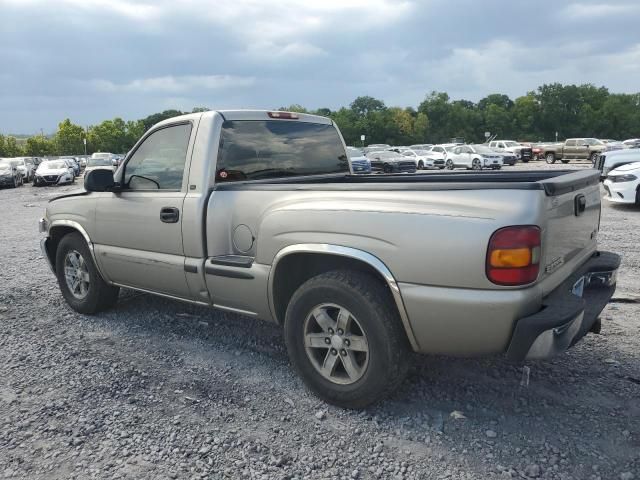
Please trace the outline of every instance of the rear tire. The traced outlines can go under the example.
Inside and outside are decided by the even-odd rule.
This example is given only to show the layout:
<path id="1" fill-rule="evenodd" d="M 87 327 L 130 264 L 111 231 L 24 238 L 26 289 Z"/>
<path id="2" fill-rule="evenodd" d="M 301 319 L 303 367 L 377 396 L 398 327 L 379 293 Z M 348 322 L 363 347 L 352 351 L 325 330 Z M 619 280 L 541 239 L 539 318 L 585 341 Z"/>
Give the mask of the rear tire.
<path id="1" fill-rule="evenodd" d="M 56 253 L 56 274 L 61 291 L 66 301 L 75 311 L 85 314 L 93 314 L 111 307 L 118 301 L 119 288 L 108 285 L 102 278 L 95 265 L 88 247 L 83 237 L 78 233 L 70 233 L 63 237 L 59 244 Z"/>
<path id="2" fill-rule="evenodd" d="M 310 390 L 327 402 L 345 408 L 363 408 L 380 400 L 398 388 L 406 376 L 409 364 L 409 345 L 397 311 L 389 292 L 379 280 L 367 274 L 354 271 L 331 271 L 312 278 L 299 287 L 289 302 L 284 325 L 285 340 L 290 359 L 295 369 Z"/>
<path id="3" fill-rule="evenodd" d="M 553 164 L 557 161 L 556 160 L 555 154 L 550 152 L 550 153 L 545 154 L 545 159 L 547 164 Z"/>

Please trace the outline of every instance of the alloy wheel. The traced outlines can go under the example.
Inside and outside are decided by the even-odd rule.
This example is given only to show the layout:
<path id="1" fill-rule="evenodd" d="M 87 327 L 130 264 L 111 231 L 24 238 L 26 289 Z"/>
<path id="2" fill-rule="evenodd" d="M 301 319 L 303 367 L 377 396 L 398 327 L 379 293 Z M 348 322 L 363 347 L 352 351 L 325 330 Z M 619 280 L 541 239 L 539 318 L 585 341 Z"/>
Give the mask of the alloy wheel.
<path id="1" fill-rule="evenodd" d="M 69 290 L 74 297 L 80 300 L 84 299 L 88 294 L 90 286 L 90 275 L 85 261 L 82 255 L 77 250 L 70 250 L 67 254 L 64 261 L 64 274 L 66 283 Z"/>
<path id="2" fill-rule="evenodd" d="M 322 377 L 333 383 L 344 385 L 350 385 L 361 379 L 365 373 L 369 362 L 369 347 L 366 334 L 361 325 L 349 310 L 336 304 L 321 304 L 314 308 L 304 321 L 304 333 L 305 351 L 310 362 Z"/>

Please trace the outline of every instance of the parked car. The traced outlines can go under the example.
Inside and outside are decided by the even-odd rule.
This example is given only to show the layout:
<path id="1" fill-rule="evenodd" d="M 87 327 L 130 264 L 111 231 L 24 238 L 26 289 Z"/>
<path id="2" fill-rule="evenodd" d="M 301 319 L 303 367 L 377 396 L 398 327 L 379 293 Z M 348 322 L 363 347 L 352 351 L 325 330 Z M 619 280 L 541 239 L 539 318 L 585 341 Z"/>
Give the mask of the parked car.
<path id="1" fill-rule="evenodd" d="M 364 154 L 360 149 L 353 147 L 347 147 L 346 149 L 349 159 L 351 166 L 352 172 L 355 174 L 366 174 L 371 173 L 371 163 L 369 159 Z"/>
<path id="2" fill-rule="evenodd" d="M 624 148 L 640 148 L 640 139 L 636 138 L 632 139 L 628 139 L 622 142 L 624 146 Z"/>
<path id="3" fill-rule="evenodd" d="M 116 304 L 120 286 L 280 323 L 291 363 L 311 390 L 326 401 L 346 408 L 362 408 L 397 390 L 407 372 L 410 351 L 463 356 L 505 354 L 511 360 L 547 358 L 564 351 L 590 331 L 600 329 L 598 316 L 614 293 L 620 257 L 597 249 L 601 199 L 597 173 L 591 170 L 518 172 L 485 174 L 453 172 L 443 175 L 350 176 L 345 147 L 331 119 L 299 113 L 251 111 L 198 112 L 165 120 L 147 131 L 117 172 L 94 170 L 85 175 L 85 192 L 57 197 L 46 204 L 45 216 L 39 221 L 43 253 L 58 281 L 63 298 L 77 312 L 91 315 Z M 425 245 L 447 245 L 435 255 L 424 255 Z"/>
<path id="4" fill-rule="evenodd" d="M 113 165 L 113 162 L 111 158 L 99 157 L 92 157 L 88 159 L 87 158 L 87 162 L 84 173 L 85 175 L 89 172 L 96 169 L 105 169 L 110 170 L 115 173 L 117 167 Z"/>
<path id="5" fill-rule="evenodd" d="M 372 152 L 381 151 L 382 151 L 386 150 L 390 148 L 390 145 L 386 144 L 371 144 L 369 145 L 363 149 L 364 154 L 366 155 Z"/>
<path id="6" fill-rule="evenodd" d="M 434 166 L 440 169 L 444 169 L 447 155 L 447 149 L 451 149 L 456 147 L 456 144 L 443 144 L 439 145 L 435 145 L 426 150 L 428 158 L 432 158 L 434 162 Z"/>
<path id="7" fill-rule="evenodd" d="M 408 149 L 402 152 L 402 156 L 408 157 L 414 160 L 417 169 L 419 170 L 436 168 L 433 158 L 429 157 L 427 151 L 421 150 Z"/>
<path id="8" fill-rule="evenodd" d="M 610 201 L 616 203 L 626 203 L 635 204 L 640 206 L 640 161 L 620 166 L 610 171 L 604 181 L 604 187 L 607 193 L 605 198 Z"/>
<path id="9" fill-rule="evenodd" d="M 72 157 L 66 157 L 64 158 L 59 158 L 59 160 L 61 160 L 65 162 L 73 170 L 74 176 L 74 177 L 78 177 L 80 174 L 80 166 L 76 159 Z"/>
<path id="10" fill-rule="evenodd" d="M 9 161 L 12 165 L 18 169 L 22 177 L 22 182 L 26 182 L 28 183 L 32 181 L 34 173 L 30 165 L 29 166 L 23 157 L 10 158 Z"/>
<path id="11" fill-rule="evenodd" d="M 599 156 L 594 165 L 594 167 L 601 172 L 601 178 L 606 177 L 612 170 L 624 165 L 636 162 L 640 162 L 640 149 L 625 149 L 623 150 L 618 150 L 604 153 Z"/>
<path id="12" fill-rule="evenodd" d="M 568 163 L 572 159 L 589 159 L 593 164 L 601 153 L 607 151 L 607 145 L 603 142 L 594 138 L 571 138 L 562 143 L 555 143 L 542 146 L 542 150 L 541 154 L 548 164 L 552 164 L 559 160 L 563 163 Z"/>
<path id="13" fill-rule="evenodd" d="M 450 170 L 460 167 L 468 169 L 479 170 L 486 168 L 497 170 L 501 169 L 503 162 L 503 155 L 490 148 L 485 145 L 461 145 L 453 148 L 451 152 L 447 155 L 446 164 L 446 168 Z"/>
<path id="14" fill-rule="evenodd" d="M 34 186 L 39 186 L 56 185 L 72 183 L 75 179 L 72 167 L 70 167 L 68 163 L 61 159 L 62 160 L 50 160 L 41 162 L 36 171 L 34 182 Z"/>
<path id="15" fill-rule="evenodd" d="M 515 155 L 517 160 L 520 160 L 524 163 L 526 163 L 533 159 L 532 147 L 528 146 L 524 146 L 519 143 L 512 140 L 493 140 L 487 145 L 492 149 L 497 150 L 501 152 L 508 152 Z"/>
<path id="16" fill-rule="evenodd" d="M 4 158 L 0 158 L 0 186 L 8 186 L 14 188 L 16 188 L 23 185 L 23 177 L 22 173 L 14 163 L 8 159 Z"/>
<path id="17" fill-rule="evenodd" d="M 414 161 L 394 151 L 375 151 L 366 155 L 370 159 L 372 172 L 395 173 L 414 173 L 417 168 Z"/>

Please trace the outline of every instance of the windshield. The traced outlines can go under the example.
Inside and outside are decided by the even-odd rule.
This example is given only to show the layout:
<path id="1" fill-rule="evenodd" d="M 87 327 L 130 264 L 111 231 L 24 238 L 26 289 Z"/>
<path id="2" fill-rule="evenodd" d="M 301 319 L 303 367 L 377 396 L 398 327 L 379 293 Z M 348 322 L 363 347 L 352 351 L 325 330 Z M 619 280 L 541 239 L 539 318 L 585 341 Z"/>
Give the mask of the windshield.
<path id="1" fill-rule="evenodd" d="M 363 152 L 360 150 L 356 148 L 351 147 L 347 147 L 347 153 L 350 158 L 363 156 Z"/>
<path id="2" fill-rule="evenodd" d="M 12 160 L 11 159 L 10 164 L 15 167 L 23 165 L 25 163 L 21 160 Z"/>
<path id="3" fill-rule="evenodd" d="M 95 153 L 90 157 L 93 159 L 109 159 L 111 158 L 111 154 L 109 153 Z"/>
<path id="4" fill-rule="evenodd" d="M 453 146 L 449 146 L 445 147 L 445 150 L 449 152 L 454 151 L 452 150 L 458 146 L 456 145 L 451 145 Z"/>
<path id="5" fill-rule="evenodd" d="M 11 165 L 7 162 L 0 162 L 0 171 L 10 171 L 11 169 Z"/>
<path id="6" fill-rule="evenodd" d="M 472 147 L 475 152 L 481 154 L 495 154 L 496 152 L 492 149 L 484 145 L 473 145 Z"/>
<path id="7" fill-rule="evenodd" d="M 506 147 L 518 147 L 520 146 L 517 142 L 513 141 L 506 141 L 504 142 L 503 142 Z"/>
<path id="8" fill-rule="evenodd" d="M 86 165 L 87 167 L 106 166 L 112 167 L 111 166 L 113 165 L 112 161 L 108 158 L 89 158 Z"/>
<path id="9" fill-rule="evenodd" d="M 67 166 L 65 162 L 60 160 L 55 160 L 57 161 L 45 161 L 40 164 L 39 169 L 60 169 L 67 168 Z"/>
<path id="10" fill-rule="evenodd" d="M 336 129 L 333 125 L 315 123 L 273 120 L 259 121 L 238 121 L 225 121 L 223 127 L 217 165 L 216 181 L 238 181 L 309 175 L 343 173 L 349 173 L 349 163 L 341 140 Z"/>

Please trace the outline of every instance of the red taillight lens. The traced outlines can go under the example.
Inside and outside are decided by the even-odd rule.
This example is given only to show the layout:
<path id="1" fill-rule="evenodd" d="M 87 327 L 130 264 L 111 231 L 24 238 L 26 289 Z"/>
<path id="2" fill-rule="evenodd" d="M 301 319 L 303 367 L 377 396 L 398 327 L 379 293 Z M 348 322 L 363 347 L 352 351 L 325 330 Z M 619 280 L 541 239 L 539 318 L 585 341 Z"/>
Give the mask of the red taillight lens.
<path id="1" fill-rule="evenodd" d="M 268 116 L 271 118 L 286 119 L 299 119 L 299 117 L 296 113 L 280 111 L 274 111 L 272 112 L 268 112 Z"/>
<path id="2" fill-rule="evenodd" d="M 486 273 L 489 280 L 496 284 L 512 286 L 529 284 L 536 280 L 539 272 L 541 237 L 540 229 L 536 226 L 513 226 L 497 230 L 490 239 L 486 259 Z"/>

